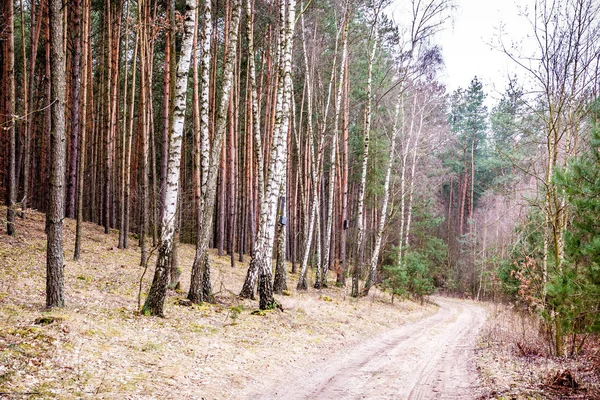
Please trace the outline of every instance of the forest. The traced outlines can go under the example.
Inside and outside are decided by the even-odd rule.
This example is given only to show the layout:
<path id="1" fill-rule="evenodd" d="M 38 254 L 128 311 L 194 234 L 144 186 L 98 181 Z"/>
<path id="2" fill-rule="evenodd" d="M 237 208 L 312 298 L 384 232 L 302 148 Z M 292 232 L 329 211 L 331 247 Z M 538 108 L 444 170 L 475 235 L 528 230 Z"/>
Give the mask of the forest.
<path id="1" fill-rule="evenodd" d="M 0 8 L 0 191 L 5 203 L 2 225 L 11 241 L 27 235 L 27 223 L 42 212 L 46 244 L 40 272 L 45 291 L 44 310 L 68 309 L 71 287 L 64 272 L 93 246 L 85 227 L 99 226 L 117 254 L 134 249 L 137 269 L 124 272 L 140 282 L 136 315 L 169 317 L 171 297 L 181 293 L 180 303 L 200 307 L 218 304 L 222 286 L 214 278 L 225 264 L 244 275 L 238 286 L 229 288 L 240 299 L 250 299 L 261 312 L 286 308 L 282 296 L 336 289 L 358 302 L 383 294 L 424 304 L 435 294 L 496 304 L 508 304 L 539 323 L 544 350 L 551 356 L 572 358 L 584 353 L 586 343 L 599 341 L 600 317 L 600 4 L 597 0 L 530 0 L 521 10 L 528 34 L 519 43 L 500 32 L 493 46 L 510 59 L 517 72 L 502 93 L 494 96 L 478 76 L 450 93 L 443 80 L 444 60 L 437 38 L 449 29 L 460 2 L 449 0 L 208 0 L 6 0 Z M 0 285 L 0 303 L 7 301 L 15 274 Z M 74 241 L 65 237 L 69 220 L 73 220 Z M 16 242 L 3 242 L 2 252 L 7 254 Z M 392 8 L 401 12 L 401 22 L 392 18 Z"/>

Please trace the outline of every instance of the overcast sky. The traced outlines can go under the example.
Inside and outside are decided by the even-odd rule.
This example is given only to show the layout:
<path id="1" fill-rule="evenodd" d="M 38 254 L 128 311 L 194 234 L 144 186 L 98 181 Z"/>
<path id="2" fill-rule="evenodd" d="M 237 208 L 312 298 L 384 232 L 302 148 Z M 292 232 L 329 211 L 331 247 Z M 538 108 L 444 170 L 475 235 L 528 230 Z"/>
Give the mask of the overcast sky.
<path id="1" fill-rule="evenodd" d="M 494 48 L 498 42 L 499 27 L 503 24 L 503 36 L 505 43 L 517 41 L 526 36 L 531 27 L 525 19 L 519 15 L 519 8 L 530 2 L 525 0 L 455 0 L 457 7 L 446 25 L 445 30 L 438 35 L 436 42 L 441 46 L 446 69 L 442 73 L 441 80 L 446 84 L 449 93 L 460 87 L 467 87 L 475 75 L 484 83 L 484 89 L 488 95 L 488 104 L 493 104 L 507 86 L 507 77 L 519 72 L 514 63 L 500 51 Z M 403 8 L 409 4 L 409 0 L 396 0 L 395 4 L 391 7 L 394 19 L 398 21 Z"/>
<path id="2" fill-rule="evenodd" d="M 508 75 L 518 71 L 512 61 L 500 51 L 492 46 L 497 47 L 499 28 L 503 23 L 505 41 L 518 40 L 526 35 L 529 27 L 527 22 L 523 17 L 519 17 L 518 8 L 514 0 L 458 0 L 453 22 L 437 39 L 442 48 L 445 65 L 445 72 L 442 77 L 446 83 L 450 92 L 459 87 L 466 87 L 476 74 L 484 84 L 489 97 L 498 97 L 506 88 Z"/>

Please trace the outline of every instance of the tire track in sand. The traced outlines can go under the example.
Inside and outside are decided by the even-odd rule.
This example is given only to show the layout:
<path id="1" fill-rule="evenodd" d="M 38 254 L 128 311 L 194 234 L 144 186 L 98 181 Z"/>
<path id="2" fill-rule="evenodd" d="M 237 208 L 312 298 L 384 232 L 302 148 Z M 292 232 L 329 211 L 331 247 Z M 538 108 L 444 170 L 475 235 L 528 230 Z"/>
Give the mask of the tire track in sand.
<path id="1" fill-rule="evenodd" d="M 477 336 L 485 320 L 485 312 L 482 308 L 471 302 L 435 297 L 434 301 L 440 306 L 436 314 L 385 333 L 315 366 L 309 371 L 293 375 L 279 383 L 274 391 L 252 398 L 269 399 L 283 398 L 288 399 L 405 399 L 409 400 L 434 399 L 476 399 L 480 393 L 473 359 Z"/>

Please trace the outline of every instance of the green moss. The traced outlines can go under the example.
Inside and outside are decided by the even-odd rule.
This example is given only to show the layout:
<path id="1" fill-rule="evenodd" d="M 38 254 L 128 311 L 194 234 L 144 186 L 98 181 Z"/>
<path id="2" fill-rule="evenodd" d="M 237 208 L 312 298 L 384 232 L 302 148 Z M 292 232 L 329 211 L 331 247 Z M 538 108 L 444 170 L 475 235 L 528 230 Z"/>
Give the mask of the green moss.
<path id="1" fill-rule="evenodd" d="M 55 322 L 60 322 L 64 320 L 64 318 L 59 316 L 55 316 L 48 315 L 41 317 L 37 318 L 34 322 L 34 324 L 43 326 L 51 324 Z"/>
<path id="2" fill-rule="evenodd" d="M 206 334 L 208 333 L 211 334 L 218 332 L 218 329 L 214 327 L 209 326 L 195 323 L 191 323 L 193 324 L 190 324 L 190 329 L 192 332 Z"/>
<path id="3" fill-rule="evenodd" d="M 162 346 L 160 344 L 152 342 L 148 342 L 146 343 L 139 349 L 143 352 L 151 352 L 159 350 Z"/>
<path id="4" fill-rule="evenodd" d="M 259 309 L 251 312 L 251 315 L 261 316 L 265 316 L 270 313 L 272 313 L 273 309 L 269 309 L 263 310 Z"/>

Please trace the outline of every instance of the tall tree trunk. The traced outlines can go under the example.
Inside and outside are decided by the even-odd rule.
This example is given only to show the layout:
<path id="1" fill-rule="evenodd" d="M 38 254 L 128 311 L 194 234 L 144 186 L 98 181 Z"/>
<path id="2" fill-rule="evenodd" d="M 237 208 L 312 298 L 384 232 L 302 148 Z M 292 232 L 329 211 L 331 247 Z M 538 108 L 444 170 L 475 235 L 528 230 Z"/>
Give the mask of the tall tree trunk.
<path id="1" fill-rule="evenodd" d="M 44 8 L 45 10 L 44 1 L 37 8 L 37 17 L 33 18 L 36 14 L 31 6 L 32 29 L 31 34 L 29 68 L 30 75 L 27 83 L 28 99 L 33 100 L 35 76 L 35 69 L 37 57 L 39 41 L 41 30 Z M 24 185 L 22 203 L 23 217 L 25 217 L 27 208 L 29 203 L 29 189 L 31 157 L 31 142 L 32 128 L 33 124 L 28 115 L 26 115 L 27 125 L 24 148 L 23 163 L 23 179 Z M 23 15 L 22 9 L 21 14 Z"/>
<path id="2" fill-rule="evenodd" d="M 257 91 L 256 71 L 254 55 L 253 22 L 252 18 L 254 14 L 251 7 L 251 1 L 247 0 L 245 4 L 246 8 L 247 24 L 246 34 L 248 45 L 248 53 L 251 93 L 251 107 L 252 129 L 254 137 L 254 144 L 257 168 L 257 192 L 258 204 L 261 204 L 265 192 L 264 181 L 264 165 L 262 137 L 260 125 L 260 120 L 259 103 Z M 240 294 L 242 297 L 254 299 L 254 289 L 257 273 L 256 269 L 249 270 L 244 285 Z M 254 212 L 251 212 L 251 219 L 254 220 Z M 255 240 L 252 241 L 254 249 Z"/>
<path id="3" fill-rule="evenodd" d="M 129 106 L 129 123 L 126 141 L 126 153 L 125 176 L 125 187 L 124 202 L 123 206 L 124 210 L 123 225 L 123 248 L 128 248 L 128 243 L 130 220 L 130 214 L 131 202 L 130 198 L 131 182 L 131 167 L 133 130 L 134 118 L 134 112 L 136 88 L 136 81 L 137 61 L 139 45 L 139 28 L 136 28 L 135 43 L 133 55 L 133 64 L 131 86 L 131 98 Z"/>
<path id="4" fill-rule="evenodd" d="M 361 267 L 364 256 L 365 239 L 364 214 L 364 207 L 366 188 L 367 169 L 369 156 L 370 133 L 372 114 L 372 71 L 375 58 L 378 39 L 377 28 L 377 17 L 373 23 L 373 28 L 374 37 L 373 46 L 368 66 L 367 89 L 367 102 L 365 114 L 365 131 L 363 141 L 363 153 L 361 179 L 359 189 L 357 204 L 357 241 L 356 246 L 357 254 L 352 277 L 352 286 L 351 295 L 356 298 L 359 294 L 359 279 L 361 272 Z"/>
<path id="5" fill-rule="evenodd" d="M 63 236 L 64 202 L 64 191 L 66 163 L 66 141 L 64 112 L 65 108 L 65 88 L 66 84 L 63 43 L 64 36 L 63 25 L 63 9 L 62 0 L 50 0 L 51 50 L 52 85 L 52 122 L 51 139 L 50 186 L 50 200 L 47 215 L 47 256 L 46 291 L 46 304 L 47 308 L 64 306 L 64 289 Z"/>
<path id="6" fill-rule="evenodd" d="M 348 127 L 349 121 L 349 91 L 348 66 L 348 57 L 344 65 L 346 78 L 344 87 L 343 100 L 342 145 L 342 153 L 341 158 L 342 166 L 341 189 L 341 221 L 340 244 L 340 259 L 339 263 L 340 267 L 337 276 L 337 281 L 340 286 L 345 286 L 345 272 L 347 268 L 347 251 L 346 247 L 347 239 L 347 231 L 349 227 L 348 212 L 348 196 L 349 164 L 349 153 L 348 149 L 349 135 Z"/>
<path id="7" fill-rule="evenodd" d="M 104 179 L 103 184 L 103 206 L 100 208 L 104 211 L 102 220 L 104 228 L 104 233 L 108 235 L 110 228 L 110 220 L 112 173 L 112 110 L 112 91 L 113 87 L 112 82 L 113 72 L 112 53 L 113 43 L 113 24 L 112 20 L 113 14 L 110 0 L 105 0 L 105 11 L 104 26 L 106 30 L 107 37 L 106 54 L 106 66 L 105 95 L 105 119 L 106 125 L 104 131 L 104 171 L 103 175 Z"/>
<path id="8" fill-rule="evenodd" d="M 407 249 L 411 243 L 409 242 L 411 225 L 414 193 L 416 164 L 418 159 L 418 151 L 419 143 L 423 128 L 424 118 L 424 112 L 422 108 L 419 111 L 419 124 L 416 133 L 412 150 L 411 171 L 408 192 L 407 212 L 406 221 L 406 226 L 404 230 L 404 245 Z M 413 112 L 413 114 L 416 113 L 416 106 Z"/>
<path id="9" fill-rule="evenodd" d="M 260 204 L 261 216 L 257 237 L 249 269 L 255 268 L 258 272 L 258 280 L 259 306 L 262 310 L 281 306 L 276 302 L 273 296 L 272 271 L 271 267 L 278 199 L 281 187 L 285 184 L 286 172 L 286 160 L 290 115 L 291 87 L 292 81 L 291 77 L 292 45 L 295 17 L 295 0 L 280 0 L 280 38 L 279 77 L 274 130 L 271 145 L 271 152 L 265 196 Z M 246 281 L 244 286 L 254 286 Z M 247 279 L 252 275 L 248 273 Z"/>
<path id="10" fill-rule="evenodd" d="M 23 115 L 22 132 L 23 140 L 22 159 L 26 154 L 27 160 L 25 164 L 26 168 L 29 169 L 29 145 L 30 147 L 29 132 L 30 121 L 29 114 L 29 97 L 28 84 L 27 61 L 26 49 L 25 26 L 23 0 L 20 0 L 20 13 L 21 27 L 20 31 L 21 35 L 21 51 L 23 72 L 22 83 L 23 109 Z M 27 193 L 27 189 L 29 178 L 29 170 L 28 172 L 23 174 L 25 179 L 23 184 L 24 190 L 24 195 L 21 202 L 21 209 L 22 207 L 21 217 L 24 218 L 26 207 L 25 194 Z M 18 184 L 20 180 L 21 162 L 17 162 L 17 169 L 15 182 Z M 33 16 L 34 12 L 34 7 L 31 8 L 32 22 L 33 26 L 35 21 Z M 33 71 L 31 71 L 31 75 L 33 75 Z M 18 192 L 18 187 L 15 191 Z"/>
<path id="11" fill-rule="evenodd" d="M 284 290 L 287 290 L 286 263 L 285 255 L 286 231 L 286 188 L 284 184 L 280 190 L 279 213 L 278 211 L 279 220 L 277 224 L 276 261 L 275 273 L 273 287 L 273 292 L 277 294 L 282 294 Z"/>
<path id="12" fill-rule="evenodd" d="M 202 197 L 198 208 L 199 216 L 203 217 L 199 228 L 195 258 L 192 267 L 191 279 L 188 299 L 196 303 L 203 301 L 211 300 L 210 265 L 207 251 L 212 229 L 215 200 L 215 193 L 218 170 L 226 125 L 226 116 L 229 99 L 232 88 L 234 66 L 237 55 L 238 34 L 241 6 L 240 0 L 233 0 L 232 9 L 231 29 L 228 42 L 226 61 L 223 70 L 223 78 L 222 95 L 216 115 L 212 144 L 209 151 L 208 131 L 209 101 L 209 81 L 208 74 L 211 57 L 210 52 L 203 51 L 201 62 L 201 76 L 202 82 L 200 91 L 201 103 L 200 111 L 203 158 L 202 163 L 203 169 L 201 193 Z M 206 1 L 202 14 L 204 18 L 205 24 L 201 38 L 201 48 L 206 49 L 210 47 L 210 38 L 212 33 L 210 1 Z"/>
<path id="13" fill-rule="evenodd" d="M 141 258 L 140 265 L 145 265 L 147 261 L 147 239 L 146 239 L 148 216 L 148 188 L 149 184 L 148 177 L 148 103 L 148 74 L 148 41 L 149 39 L 146 25 L 149 19 L 148 14 L 148 6 L 141 0 L 138 3 L 140 18 L 144 21 L 139 28 L 143 31 L 140 36 L 140 63 L 141 79 L 140 108 L 139 113 L 141 116 L 140 134 L 141 148 L 141 172 L 139 196 L 141 200 L 140 209 L 140 222 L 138 231 L 139 237 L 139 243 L 141 251 Z"/>
<path id="14" fill-rule="evenodd" d="M 346 3 L 344 18 L 344 29 L 342 35 L 342 54 L 335 107 L 334 125 L 332 133 L 332 141 L 330 159 L 330 168 L 329 175 L 327 213 L 326 227 L 323 254 L 323 263 L 321 266 L 321 282 L 315 282 L 315 287 L 318 288 L 324 285 L 326 280 L 327 272 L 331 264 L 331 255 L 332 235 L 334 215 L 334 198 L 335 178 L 337 166 L 338 138 L 339 121 L 341 112 L 342 98 L 345 86 L 345 66 L 348 55 L 348 34 L 350 5 L 348 0 Z"/>
<path id="15" fill-rule="evenodd" d="M 71 123 L 70 146 L 70 154 L 68 174 L 66 216 L 69 218 L 75 218 L 75 211 L 77 180 L 78 146 L 80 126 L 80 88 L 81 84 L 80 80 L 81 72 L 81 35 L 80 31 L 81 21 L 81 0 L 74 0 L 70 5 L 72 24 L 72 46 L 71 85 Z"/>
<path id="16" fill-rule="evenodd" d="M 164 303 L 169 277 L 169 271 L 168 267 L 172 256 L 173 243 L 179 186 L 181 154 L 185 119 L 187 87 L 192 48 L 196 19 L 196 0 L 187 0 L 184 21 L 184 31 L 182 43 L 181 56 L 178 64 L 173 106 L 173 127 L 170 137 L 166 188 L 161 225 L 161 239 L 153 282 L 142 310 L 143 314 L 156 315 L 160 316 L 164 315 Z"/>
<path id="17" fill-rule="evenodd" d="M 169 133 L 171 129 L 172 120 L 171 103 L 172 99 L 171 88 L 171 72 L 175 67 L 171 54 L 175 51 L 174 47 L 176 30 L 174 11 L 174 0 L 167 0 L 167 13 L 169 25 L 166 31 L 165 44 L 164 65 L 163 88 L 163 120 L 161 146 L 160 171 L 160 202 L 158 206 L 161 211 L 159 217 L 162 221 L 162 212 L 164 209 L 166 189 L 167 173 L 167 167 L 169 155 Z"/>
<path id="18" fill-rule="evenodd" d="M 6 75 L 7 79 L 6 86 L 7 92 L 5 96 L 6 114 L 8 114 L 9 156 L 8 172 L 7 209 L 7 235 L 15 235 L 16 230 L 15 223 L 15 212 L 18 182 L 16 182 L 16 155 L 15 104 L 16 98 L 15 94 L 14 47 L 14 8 L 12 0 L 5 3 L 6 12 L 5 14 L 7 31 L 5 33 L 7 40 L 5 56 Z"/>
<path id="19" fill-rule="evenodd" d="M 315 283 L 322 283 L 321 268 L 321 228 L 319 208 L 321 198 L 319 195 L 319 185 L 322 170 L 323 150 L 326 123 L 329 110 L 331 97 L 336 74 L 336 66 L 339 38 L 339 34 L 342 29 L 338 29 L 336 36 L 335 48 L 330 77 L 328 87 L 323 119 L 323 128 L 320 132 L 319 138 L 316 144 L 314 143 L 313 126 L 312 75 L 307 51 L 303 13 L 301 16 L 303 40 L 303 48 L 305 68 L 305 76 L 307 92 L 307 123 L 308 149 L 310 161 L 309 164 L 311 181 L 313 193 L 308 211 L 309 216 L 304 231 L 304 248 L 298 282 L 297 286 L 297 290 L 306 290 L 308 286 L 307 283 L 307 275 L 310 253 L 312 248 L 313 236 L 316 236 L 317 259 L 318 259 L 316 271 L 317 273 Z M 345 18 L 343 24 L 345 27 Z M 316 230 L 316 234 L 312 233 Z"/>
<path id="20" fill-rule="evenodd" d="M 124 92 L 123 97 L 123 114 L 121 128 L 121 135 L 120 190 L 120 205 L 118 249 L 124 249 L 125 234 L 125 219 L 126 183 L 126 176 L 127 140 L 127 134 L 126 134 L 128 127 L 127 121 L 128 99 L 128 84 L 129 62 L 129 1 L 126 1 L 126 11 L 125 18 L 126 22 L 125 29 L 125 70 L 123 88 Z M 133 56 L 136 57 L 135 50 Z"/>
<path id="21" fill-rule="evenodd" d="M 399 131 L 399 122 L 401 106 L 401 96 L 404 94 L 401 87 L 396 105 L 393 130 L 390 146 L 390 152 L 388 160 L 384 185 L 384 196 L 381 208 L 381 213 L 376 233 L 375 242 L 372 255 L 370 262 L 370 270 L 361 295 L 364 296 L 368 295 L 371 287 L 376 281 L 376 277 L 377 265 L 382 242 L 383 233 L 387 217 L 387 213 L 390 194 L 390 181 L 392 168 L 394 163 L 396 143 Z"/>
<path id="22" fill-rule="evenodd" d="M 82 106 L 81 115 L 83 122 L 79 136 L 79 150 L 80 148 L 79 158 L 77 192 L 77 214 L 74 257 L 75 261 L 80 260 L 82 236 L 83 212 L 84 179 L 85 173 L 85 158 L 87 126 L 87 111 L 88 71 L 91 67 L 88 62 L 89 40 L 90 5 L 88 0 L 83 0 L 83 15 L 82 34 L 83 38 L 82 42 L 82 85 Z"/>

